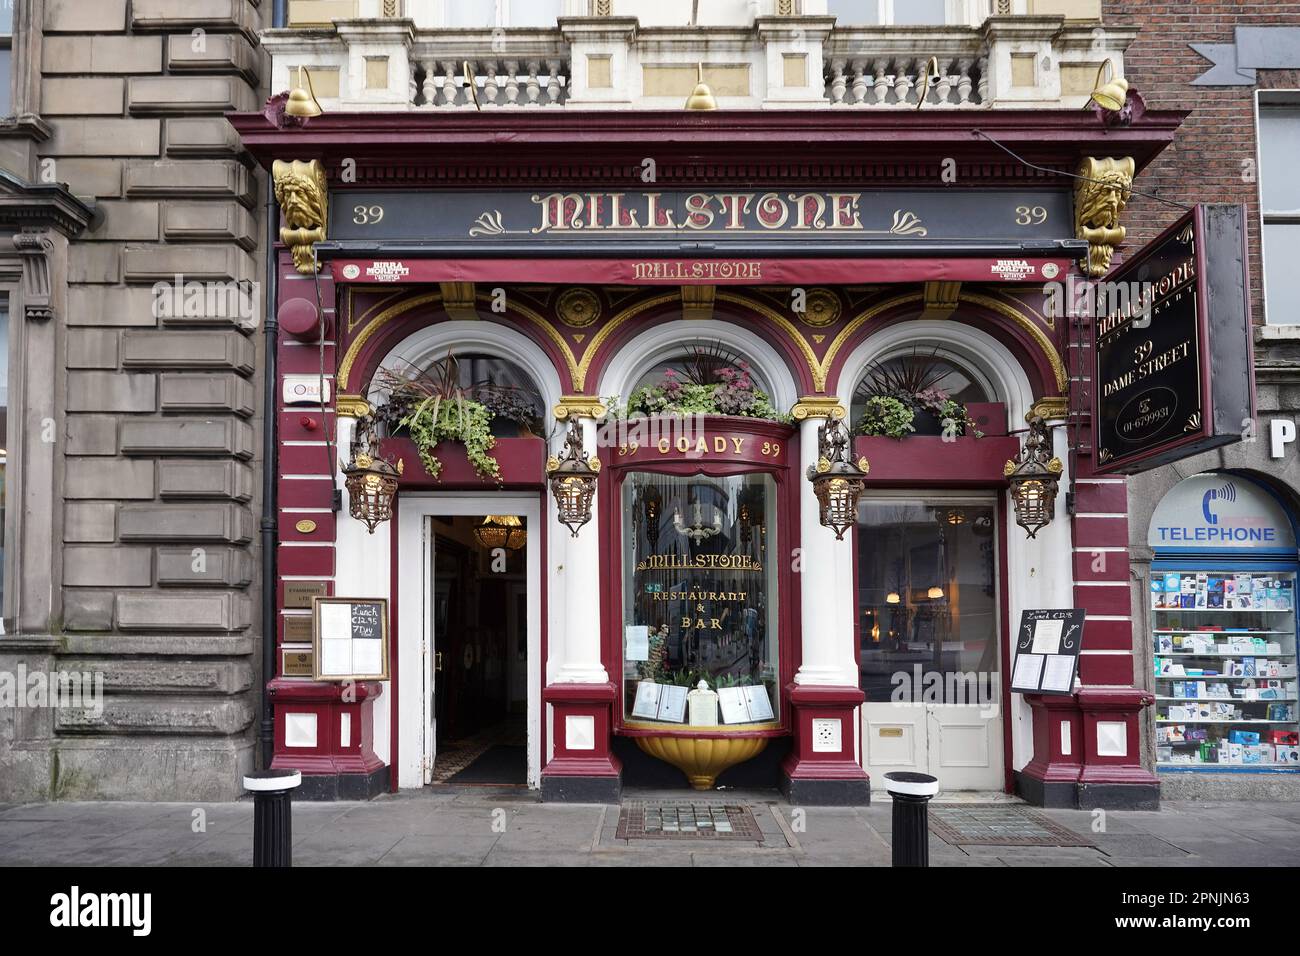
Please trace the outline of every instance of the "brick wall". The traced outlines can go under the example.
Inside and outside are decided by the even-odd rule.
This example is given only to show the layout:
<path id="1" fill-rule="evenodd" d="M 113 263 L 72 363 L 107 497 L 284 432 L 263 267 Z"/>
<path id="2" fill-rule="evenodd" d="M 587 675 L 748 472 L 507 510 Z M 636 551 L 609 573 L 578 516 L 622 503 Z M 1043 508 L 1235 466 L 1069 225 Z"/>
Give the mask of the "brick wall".
<path id="1" fill-rule="evenodd" d="M 1151 109 L 1192 109 L 1172 146 L 1134 181 L 1137 188 L 1178 202 L 1239 202 L 1248 204 L 1252 287 L 1252 311 L 1255 322 L 1263 324 L 1258 198 L 1254 106 L 1256 89 L 1300 88 L 1298 71 L 1260 71 L 1257 86 L 1215 87 L 1191 86 L 1191 82 L 1213 65 L 1190 48 L 1189 43 L 1233 43 L 1235 26 L 1300 26 L 1300 3 L 1283 3 L 1260 0 L 1190 3 L 1127 0 L 1103 3 L 1103 22 L 1108 25 L 1140 26 L 1141 32 L 1125 54 L 1125 74 L 1135 88 L 1141 91 Z M 1129 237 L 1123 252 L 1135 250 L 1181 215 L 1181 210 L 1135 194 L 1122 217 Z"/>
<path id="2" fill-rule="evenodd" d="M 256 109 L 264 98 L 259 79 L 263 65 L 255 34 L 272 4 L 238 0 L 46 0 L 40 111 L 54 132 L 38 149 L 44 171 L 98 205 L 103 220 L 70 244 L 65 347 L 67 415 L 62 427 L 65 485 L 62 521 L 63 648 L 59 663 L 105 672 L 107 704 L 98 720 L 55 714 L 55 795 L 71 798 L 224 798 L 238 794 L 240 771 L 251 769 L 258 682 L 257 525 L 261 438 L 259 375 L 263 307 L 259 284 L 246 299 L 233 283 L 260 281 L 265 181 L 242 154 L 223 111 Z"/>

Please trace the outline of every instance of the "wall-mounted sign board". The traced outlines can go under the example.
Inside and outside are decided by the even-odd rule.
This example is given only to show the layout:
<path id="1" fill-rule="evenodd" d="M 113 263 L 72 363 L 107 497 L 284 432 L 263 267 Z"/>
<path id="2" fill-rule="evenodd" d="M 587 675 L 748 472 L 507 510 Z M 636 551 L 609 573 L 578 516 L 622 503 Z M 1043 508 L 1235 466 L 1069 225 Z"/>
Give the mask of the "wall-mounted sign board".
<path id="1" fill-rule="evenodd" d="M 1072 694 L 1078 662 L 1085 616 L 1084 609 L 1032 609 L 1023 611 L 1016 637 L 1016 648 L 1011 685 L 1012 692 L 1065 695 Z"/>
<path id="2" fill-rule="evenodd" d="M 1107 303 L 1095 319 L 1092 378 L 1095 470 L 1099 473 L 1140 473 L 1244 438 L 1252 426 L 1255 413 L 1244 206 L 1215 204 L 1197 206 L 1162 234 L 1106 276 L 1100 287 Z"/>
<path id="3" fill-rule="evenodd" d="M 313 651 L 284 648 L 281 651 L 281 665 L 280 676 L 287 677 L 313 677 Z"/>
<path id="4" fill-rule="evenodd" d="M 568 191 L 505 190 L 337 191 L 331 194 L 329 240 L 448 245 L 462 255 L 467 250 L 524 247 L 590 251 L 612 247 L 630 249 L 656 242 L 753 247 L 828 249 L 867 242 L 939 244 L 948 241 L 1052 242 L 1074 238 L 1071 192 L 1065 188 L 955 190 L 944 187 L 917 189 L 866 189 L 852 184 L 830 189 L 768 189 Z"/>
<path id="5" fill-rule="evenodd" d="M 388 604 L 385 598 L 315 597 L 312 605 L 314 668 L 314 679 L 328 681 L 365 680 L 389 680 L 388 629 Z"/>

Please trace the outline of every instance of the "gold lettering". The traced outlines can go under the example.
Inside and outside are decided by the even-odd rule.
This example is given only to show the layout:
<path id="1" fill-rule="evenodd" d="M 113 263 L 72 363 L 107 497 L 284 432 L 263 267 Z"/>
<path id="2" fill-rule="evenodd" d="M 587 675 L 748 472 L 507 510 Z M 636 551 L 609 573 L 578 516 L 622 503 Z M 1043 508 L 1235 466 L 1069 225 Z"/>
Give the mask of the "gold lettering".
<path id="1" fill-rule="evenodd" d="M 714 441 L 714 453 L 725 453 L 727 449 L 727 439 L 722 436 L 715 436 Z"/>
<path id="2" fill-rule="evenodd" d="M 745 440 L 744 438 L 732 437 L 731 440 L 733 444 L 735 454 L 739 455 L 742 454 L 742 447 Z"/>

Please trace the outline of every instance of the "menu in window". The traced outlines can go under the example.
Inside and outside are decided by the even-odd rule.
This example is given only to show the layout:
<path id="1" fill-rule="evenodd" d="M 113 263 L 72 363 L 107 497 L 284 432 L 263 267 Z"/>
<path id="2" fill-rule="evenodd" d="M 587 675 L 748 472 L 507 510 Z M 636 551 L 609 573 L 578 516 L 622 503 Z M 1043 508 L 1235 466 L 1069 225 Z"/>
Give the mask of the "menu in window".
<path id="1" fill-rule="evenodd" d="M 650 681 L 641 681 L 637 687 L 637 691 L 632 710 L 632 717 L 678 723 L 684 723 L 688 689 L 684 686 L 658 684 Z"/>

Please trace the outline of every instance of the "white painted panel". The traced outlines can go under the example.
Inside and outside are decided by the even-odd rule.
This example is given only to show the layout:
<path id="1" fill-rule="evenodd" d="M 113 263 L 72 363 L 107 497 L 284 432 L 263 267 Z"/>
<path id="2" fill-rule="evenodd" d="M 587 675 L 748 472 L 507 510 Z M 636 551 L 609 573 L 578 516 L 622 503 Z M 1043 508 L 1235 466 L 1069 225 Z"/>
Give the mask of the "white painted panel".
<path id="1" fill-rule="evenodd" d="M 315 713 L 299 713 L 289 712 L 284 715 L 285 723 L 285 741 L 286 747 L 295 748 L 314 748 L 318 746 L 317 717 Z"/>

